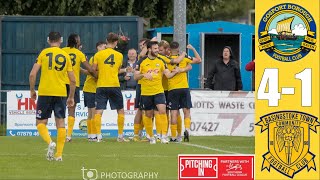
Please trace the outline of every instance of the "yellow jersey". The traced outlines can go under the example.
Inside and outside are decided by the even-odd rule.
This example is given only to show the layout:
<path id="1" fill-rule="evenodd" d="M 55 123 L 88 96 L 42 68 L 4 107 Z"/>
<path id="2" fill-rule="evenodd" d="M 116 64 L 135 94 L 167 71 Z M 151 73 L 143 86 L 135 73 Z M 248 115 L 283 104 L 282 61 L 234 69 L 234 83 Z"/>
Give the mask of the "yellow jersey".
<path id="1" fill-rule="evenodd" d="M 150 96 L 155 95 L 161 93 L 165 92 L 164 91 L 162 84 L 162 80 L 163 72 L 166 68 L 166 66 L 164 62 L 161 58 L 157 57 L 155 59 L 151 59 L 148 57 L 147 57 L 143 60 L 142 60 L 140 66 L 139 64 L 139 69 L 141 73 L 141 74 L 150 73 L 152 74 L 153 79 L 151 80 L 149 80 L 143 77 L 140 81 L 141 81 L 141 95 Z"/>
<path id="2" fill-rule="evenodd" d="M 168 91 L 168 78 L 164 75 L 162 79 L 162 86 L 163 84 L 164 91 Z M 166 64 L 170 64 L 171 62 L 171 60 L 166 56 L 159 54 L 158 53 L 158 57 L 162 58 Z"/>
<path id="3" fill-rule="evenodd" d="M 98 70 L 98 74 L 97 87 L 120 87 L 119 78 L 118 79 L 119 69 L 121 68 L 123 61 L 123 55 L 119 52 L 111 48 L 107 48 L 107 49 L 97 52 L 94 56 L 94 64 L 97 64 Z"/>
<path id="4" fill-rule="evenodd" d="M 73 71 L 72 66 L 71 60 L 69 56 L 66 52 L 62 50 L 58 47 L 52 47 L 42 50 L 42 51 L 39 55 L 36 62 L 38 64 L 41 66 L 41 73 L 39 86 L 38 91 L 39 96 L 56 96 L 65 97 L 67 96 L 66 85 L 65 81 L 66 79 L 67 72 Z"/>
<path id="5" fill-rule="evenodd" d="M 142 60 L 143 60 L 147 57 L 147 53 L 145 56 L 142 56 L 138 55 L 138 59 L 137 64 L 140 65 Z M 141 86 L 141 81 L 139 80 L 138 79 L 137 84 L 140 84 Z M 135 68 L 135 70 L 139 70 L 140 67 L 136 67 L 138 68 Z"/>
<path id="6" fill-rule="evenodd" d="M 137 57 L 139 57 L 137 63 L 136 67 L 135 68 L 136 71 L 139 71 L 141 62 L 146 58 L 140 58 L 140 56 Z M 138 79 L 137 84 L 140 84 L 141 86 L 141 80 L 139 80 Z M 138 66 L 137 67 L 137 65 L 138 65 Z"/>
<path id="7" fill-rule="evenodd" d="M 86 92 L 92 93 L 96 93 L 97 79 L 95 78 L 91 75 L 87 75 L 86 78 L 85 82 L 84 83 L 83 91 Z M 93 63 L 93 57 L 91 57 L 89 61 L 89 64 L 92 65 Z"/>
<path id="8" fill-rule="evenodd" d="M 182 72 L 184 73 L 179 73 L 175 75 L 175 76 L 170 79 L 168 79 L 168 89 L 169 91 L 174 89 L 178 89 L 189 88 L 187 74 L 187 72 Z M 185 68 L 188 64 L 192 63 L 192 59 L 190 57 L 186 57 L 178 64 L 168 64 L 168 69 L 171 71 L 177 66 L 181 68 Z M 170 58 L 174 59 L 178 57 L 178 55 L 172 55 Z"/>
<path id="9" fill-rule="evenodd" d="M 81 51 L 76 48 L 64 47 L 63 50 L 69 54 L 72 64 L 73 70 L 75 75 L 76 83 L 76 87 L 79 87 L 80 85 L 80 71 L 81 63 L 85 61 L 86 61 L 86 56 Z M 70 84 L 69 79 L 67 79 L 66 83 L 69 84 Z"/>

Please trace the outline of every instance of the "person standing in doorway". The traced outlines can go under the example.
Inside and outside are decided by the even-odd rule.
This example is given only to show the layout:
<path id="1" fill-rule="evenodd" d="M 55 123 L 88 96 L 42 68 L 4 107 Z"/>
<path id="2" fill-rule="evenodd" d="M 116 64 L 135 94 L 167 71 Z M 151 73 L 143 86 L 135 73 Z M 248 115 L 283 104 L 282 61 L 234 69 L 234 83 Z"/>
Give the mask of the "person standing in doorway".
<path id="1" fill-rule="evenodd" d="M 232 52 L 232 50 L 230 46 L 224 46 L 222 54 L 222 58 L 218 60 L 216 60 L 213 67 L 209 73 L 205 86 L 205 88 L 209 88 L 213 90 L 228 91 L 237 91 L 242 90 L 242 83 L 239 64 L 234 59 Z"/>

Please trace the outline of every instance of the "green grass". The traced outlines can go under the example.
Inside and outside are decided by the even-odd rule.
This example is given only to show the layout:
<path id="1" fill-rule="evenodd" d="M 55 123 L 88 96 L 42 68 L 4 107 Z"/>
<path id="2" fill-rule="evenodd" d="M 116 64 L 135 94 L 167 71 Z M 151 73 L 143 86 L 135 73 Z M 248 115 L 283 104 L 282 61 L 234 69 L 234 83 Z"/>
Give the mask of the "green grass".
<path id="1" fill-rule="evenodd" d="M 105 172 L 158 172 L 158 179 L 177 179 L 177 160 L 178 154 L 229 154 L 225 152 L 235 152 L 243 154 L 254 154 L 254 137 L 240 137 L 218 136 L 210 137 L 192 137 L 191 142 L 183 144 L 161 144 L 151 145 L 145 142 L 117 143 L 115 139 L 105 139 L 105 142 L 98 143 L 94 142 L 89 143 L 85 139 L 75 138 L 72 143 L 66 143 L 64 149 L 63 162 L 48 162 L 45 157 L 47 145 L 38 137 L 0 137 L 0 179 L 82 179 L 82 173 L 81 168 L 92 169 L 97 169 L 98 173 Z M 193 145 L 200 145 L 196 147 Z"/>

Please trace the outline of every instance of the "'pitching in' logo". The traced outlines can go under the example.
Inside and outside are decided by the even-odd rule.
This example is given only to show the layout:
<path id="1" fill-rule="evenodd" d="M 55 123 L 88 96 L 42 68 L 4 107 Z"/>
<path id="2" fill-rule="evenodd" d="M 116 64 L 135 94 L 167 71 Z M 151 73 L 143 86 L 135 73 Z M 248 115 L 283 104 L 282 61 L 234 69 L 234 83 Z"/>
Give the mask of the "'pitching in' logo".
<path id="1" fill-rule="evenodd" d="M 291 178 L 297 173 L 306 167 L 309 172 L 312 169 L 316 170 L 316 166 L 314 161 L 315 155 L 309 151 L 311 145 L 310 136 L 310 130 L 316 133 L 316 129 L 320 124 L 318 120 L 315 116 L 302 112 L 294 111 L 281 111 L 275 112 L 260 117 L 260 121 L 255 125 L 261 126 L 261 133 L 268 129 L 268 152 L 263 155 L 264 160 L 262 164 L 262 170 L 267 169 L 270 173 L 270 165 L 276 170 L 281 173 Z"/>
<path id="2" fill-rule="evenodd" d="M 310 51 L 316 51 L 316 25 L 314 20 L 311 14 L 304 8 L 298 5 L 289 3 L 280 4 L 273 7 L 266 12 L 260 22 L 258 31 L 259 41 L 259 50 L 264 51 L 271 57 L 279 61 L 286 62 L 291 62 L 299 60 L 306 56 Z"/>

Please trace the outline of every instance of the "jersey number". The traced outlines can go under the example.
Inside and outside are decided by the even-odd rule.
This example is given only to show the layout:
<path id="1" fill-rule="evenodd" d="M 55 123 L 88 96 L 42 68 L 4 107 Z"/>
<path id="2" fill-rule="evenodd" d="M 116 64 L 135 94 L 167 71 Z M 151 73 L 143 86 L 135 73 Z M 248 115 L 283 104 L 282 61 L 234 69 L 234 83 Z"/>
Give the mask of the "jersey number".
<path id="1" fill-rule="evenodd" d="M 70 53 L 72 54 L 69 54 L 72 62 L 72 66 L 74 66 L 76 63 L 76 54 Z"/>
<path id="2" fill-rule="evenodd" d="M 55 59 L 55 64 L 56 62 L 54 69 L 58 71 L 62 71 L 64 68 L 66 64 L 66 58 L 65 56 L 61 54 L 57 54 L 54 59 Z M 51 70 L 52 70 L 52 65 L 53 53 L 47 53 L 46 56 L 49 57 L 49 65 L 48 69 Z"/>
<path id="3" fill-rule="evenodd" d="M 110 64 L 111 66 L 111 67 L 115 64 L 114 59 L 114 54 L 111 54 L 104 62 L 104 64 Z"/>

